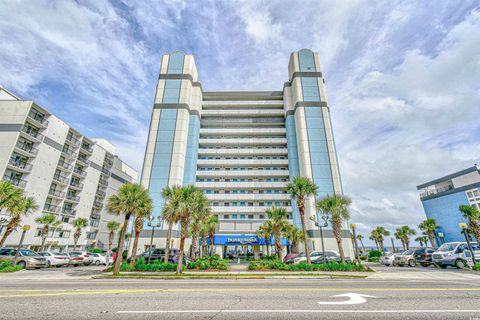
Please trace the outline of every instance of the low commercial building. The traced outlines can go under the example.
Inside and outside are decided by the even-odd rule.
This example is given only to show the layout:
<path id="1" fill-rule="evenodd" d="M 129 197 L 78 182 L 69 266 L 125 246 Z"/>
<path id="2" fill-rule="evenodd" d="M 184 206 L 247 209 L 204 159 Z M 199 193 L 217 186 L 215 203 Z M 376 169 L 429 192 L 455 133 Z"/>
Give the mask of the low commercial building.
<path id="1" fill-rule="evenodd" d="M 89 226 L 83 230 L 78 243 L 80 249 L 88 246 L 107 247 L 109 235 L 106 224 L 112 220 L 122 224 L 124 218 L 108 213 L 105 208 L 106 200 L 110 195 L 114 194 L 123 183 L 137 181 L 137 172 L 118 158 L 115 153 L 115 146 L 103 139 L 90 139 L 33 101 L 20 99 L 8 91 L 0 87 L 0 173 L 2 178 L 25 190 L 26 195 L 34 198 L 38 206 L 38 210 L 22 218 L 22 225 L 27 224 L 31 226 L 31 231 L 27 233 L 24 242 L 25 246 L 37 250 L 41 245 L 40 226 L 34 220 L 45 213 L 53 213 L 62 224 L 56 228 L 51 230 L 46 241 L 47 248 L 58 250 L 72 249 L 74 242 L 73 238 L 75 230 L 72 225 L 73 220 L 80 217 L 89 219 Z M 13 246 L 18 244 L 21 232 L 16 231 L 7 238 L 5 246 Z M 9 215 L 5 211 L 0 213 L 0 238 L 3 234 Z M 114 247 L 118 240 L 114 237 Z"/>
<path id="2" fill-rule="evenodd" d="M 420 196 L 427 218 L 434 218 L 439 226 L 437 230 L 437 237 L 446 242 L 457 241 L 464 241 L 465 239 L 459 227 L 459 223 L 467 222 L 459 210 L 459 205 L 470 205 L 475 206 L 480 210 L 480 165 L 475 165 L 471 167 L 417 186 L 417 188 L 420 192 Z"/>

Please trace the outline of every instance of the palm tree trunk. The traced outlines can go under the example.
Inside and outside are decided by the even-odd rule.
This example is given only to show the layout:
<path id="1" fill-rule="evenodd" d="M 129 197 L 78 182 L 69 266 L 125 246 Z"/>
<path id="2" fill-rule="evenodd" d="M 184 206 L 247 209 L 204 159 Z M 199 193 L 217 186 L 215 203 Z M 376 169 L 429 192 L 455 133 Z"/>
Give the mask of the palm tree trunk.
<path id="1" fill-rule="evenodd" d="M 279 231 L 278 231 L 276 232 L 275 233 L 275 238 L 277 254 L 277 258 L 280 262 L 282 258 L 281 245 L 281 235 Z"/>
<path id="2" fill-rule="evenodd" d="M 477 241 L 478 242 L 480 242 L 480 226 L 479 222 L 474 220 L 470 220 L 469 223 L 470 230 L 472 234 L 473 234 Z"/>
<path id="3" fill-rule="evenodd" d="M 132 251 L 131 261 L 130 264 L 132 266 L 134 266 L 136 261 L 136 255 L 138 244 L 140 232 L 141 231 L 135 230 L 135 236 Z"/>
<path id="4" fill-rule="evenodd" d="M 409 241 L 407 240 L 405 240 L 406 248 L 406 250 L 409 250 Z"/>
<path id="5" fill-rule="evenodd" d="M 120 272 L 121 262 L 122 262 L 125 237 L 127 227 L 130 217 L 131 213 L 127 213 L 125 216 L 123 225 L 121 229 L 119 239 L 119 243 L 117 249 L 115 265 L 113 273 L 113 275 L 118 275 Z"/>
<path id="6" fill-rule="evenodd" d="M 45 235 L 46 236 L 42 236 L 41 248 L 40 249 L 41 252 L 44 251 L 44 248 L 47 236 Z"/>
<path id="7" fill-rule="evenodd" d="M 304 245 L 306 257 L 307 264 L 311 264 L 310 251 L 309 253 L 308 244 L 308 237 L 306 228 L 305 217 L 304 207 L 303 202 L 303 198 L 301 201 L 299 197 L 298 201 L 298 205 L 300 213 L 302 225 L 302 228 L 304 236 Z"/>
<path id="8" fill-rule="evenodd" d="M 432 246 L 433 247 L 437 247 L 437 244 L 435 236 L 433 232 L 428 232 L 428 237 Z"/>
<path id="9" fill-rule="evenodd" d="M 192 233 L 192 247 L 191 258 L 196 258 L 198 253 L 198 230 L 194 230 L 197 228 L 195 228 Z"/>
<path id="10" fill-rule="evenodd" d="M 297 242 L 293 241 L 291 243 L 291 252 L 292 254 L 296 254 L 298 251 L 297 245 L 298 246 Z"/>
<path id="11" fill-rule="evenodd" d="M 379 246 L 378 241 L 376 238 L 375 241 L 376 249 L 379 250 Z"/>
<path id="12" fill-rule="evenodd" d="M 383 239 L 379 239 L 378 244 L 379 242 L 379 249 L 382 253 L 384 250 L 384 248 Z"/>
<path id="13" fill-rule="evenodd" d="M 365 247 L 361 238 L 360 241 L 362 248 L 363 252 L 366 252 Z"/>
<path id="14" fill-rule="evenodd" d="M 20 218 L 19 217 L 15 217 L 11 219 L 7 225 L 5 232 L 1 240 L 0 241 L 0 247 L 3 247 L 5 242 L 7 238 L 14 230 L 19 223 L 20 222 Z"/>
<path id="15" fill-rule="evenodd" d="M 214 244 L 214 233 L 209 233 L 210 246 L 209 251 L 209 255 L 212 256 L 213 256 Z"/>
<path id="16" fill-rule="evenodd" d="M 206 236 L 203 235 L 202 238 L 202 247 L 201 258 L 203 259 L 205 257 L 205 253 L 207 249 Z"/>
<path id="17" fill-rule="evenodd" d="M 109 243 L 108 248 L 109 252 L 111 252 L 111 248 L 113 243 L 114 233 L 112 230 L 109 235 Z"/>
<path id="18" fill-rule="evenodd" d="M 172 222 L 169 222 L 167 232 L 166 242 L 166 246 L 164 258 L 164 262 L 167 263 L 169 262 L 169 254 L 171 239 L 173 224 Z"/>
<path id="19" fill-rule="evenodd" d="M 176 274 L 182 273 L 183 269 L 183 265 L 184 249 L 188 226 L 189 222 L 187 218 L 182 218 L 181 223 L 181 235 L 179 253 L 178 263 L 177 265 Z"/>
<path id="20" fill-rule="evenodd" d="M 337 218 L 334 218 L 332 222 L 333 232 L 335 236 L 342 264 L 346 264 L 345 259 L 345 255 L 343 250 L 341 234 L 341 227 L 342 223 L 341 219 L 336 217 Z"/>

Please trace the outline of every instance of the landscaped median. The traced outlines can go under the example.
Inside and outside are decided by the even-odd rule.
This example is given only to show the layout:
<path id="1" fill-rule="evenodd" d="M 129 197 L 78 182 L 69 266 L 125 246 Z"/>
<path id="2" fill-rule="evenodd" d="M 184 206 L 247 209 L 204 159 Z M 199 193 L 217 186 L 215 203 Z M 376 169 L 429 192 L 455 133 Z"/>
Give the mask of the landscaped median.
<path id="1" fill-rule="evenodd" d="M 0 261 L 0 273 L 14 272 L 19 271 L 23 269 L 23 267 L 18 265 L 13 265 L 11 261 Z"/>
<path id="2" fill-rule="evenodd" d="M 148 264 L 144 257 L 140 257 L 137 261 L 134 266 L 131 266 L 130 263 L 122 262 L 120 270 L 122 272 L 136 272 L 134 271 L 143 272 L 172 272 L 176 271 L 177 264 L 173 263 L 166 263 L 159 260 L 155 260 Z M 229 260 L 221 259 L 217 256 L 213 256 L 201 259 L 195 259 L 192 261 L 188 262 L 186 266 L 183 266 L 183 270 L 187 269 L 190 270 L 229 270 Z M 113 265 L 106 270 L 111 272 L 113 269 Z"/>
<path id="3" fill-rule="evenodd" d="M 308 264 L 305 262 L 301 262 L 297 264 L 288 264 L 284 262 L 276 260 L 261 260 L 259 261 L 252 261 L 248 266 L 248 270 L 269 270 L 292 271 L 330 271 L 353 272 L 371 272 L 372 270 L 368 267 L 361 264 L 352 263 L 348 263 L 344 264 L 335 262 L 330 262 L 323 264 Z"/>

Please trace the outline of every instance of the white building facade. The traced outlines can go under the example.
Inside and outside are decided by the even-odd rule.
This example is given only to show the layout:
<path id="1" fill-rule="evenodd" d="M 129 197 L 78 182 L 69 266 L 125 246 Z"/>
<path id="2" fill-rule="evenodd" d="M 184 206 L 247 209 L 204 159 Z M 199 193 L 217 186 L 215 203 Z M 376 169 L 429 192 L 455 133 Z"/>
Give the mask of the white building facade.
<path id="1" fill-rule="evenodd" d="M 305 49 L 291 54 L 288 70 L 289 78 L 281 91 L 238 91 L 208 92 L 202 90 L 193 56 L 178 52 L 163 56 L 150 127 L 142 174 L 141 183 L 149 190 L 154 202 L 154 217 L 160 217 L 164 201 L 160 193 L 165 186 L 193 184 L 202 189 L 210 201 L 213 213 L 218 216 L 219 222 L 214 241 L 217 253 L 225 254 L 234 247 L 249 246 L 252 251 L 263 250 L 264 241 L 256 236 L 257 229 L 267 218 L 264 211 L 272 206 L 286 208 L 290 222 L 301 228 L 301 222 L 297 206 L 286 190 L 287 182 L 297 176 L 308 177 L 319 187 L 316 197 L 311 197 L 306 205 L 306 219 L 309 236 L 308 245 L 314 250 L 321 250 L 320 232 L 309 218 L 315 214 L 315 200 L 328 194 L 342 194 L 341 183 L 323 78 L 317 53 Z M 153 246 L 165 247 L 167 224 L 160 222 L 161 227 L 153 232 Z M 149 247 L 152 230 L 146 226 L 141 235 L 138 254 Z M 338 250 L 330 227 L 324 230 L 325 249 Z M 350 236 L 345 224 L 343 244 L 347 254 L 353 254 Z M 173 246 L 178 248 L 178 225 L 174 233 Z M 283 240 L 283 245 L 288 245 L 287 241 Z"/>
<path id="2" fill-rule="evenodd" d="M 0 168 L 1 178 L 11 182 L 24 190 L 26 195 L 34 198 L 39 209 L 22 219 L 21 225 L 29 224 L 31 228 L 24 239 L 24 246 L 37 250 L 41 245 L 40 226 L 34 220 L 45 213 L 53 213 L 61 223 L 59 227 L 50 230 L 46 243 L 47 248 L 64 251 L 73 248 L 75 231 L 72 225 L 73 220 L 80 217 L 89 219 L 89 226 L 83 230 L 77 248 L 96 247 L 107 248 L 109 235 L 107 225 L 109 221 L 123 222 L 123 217 L 108 213 L 105 207 L 108 197 L 116 192 L 123 183 L 137 181 L 137 172 L 119 159 L 115 154 L 115 147 L 103 139 L 89 139 L 41 106 L 30 100 L 21 100 L 0 87 Z M 21 232 L 13 232 L 7 239 L 4 246 L 14 246 L 18 244 Z M 4 234 L 6 222 L 9 218 L 7 212 L 0 212 L 0 237 Z M 117 235 L 113 245 L 117 246 Z"/>

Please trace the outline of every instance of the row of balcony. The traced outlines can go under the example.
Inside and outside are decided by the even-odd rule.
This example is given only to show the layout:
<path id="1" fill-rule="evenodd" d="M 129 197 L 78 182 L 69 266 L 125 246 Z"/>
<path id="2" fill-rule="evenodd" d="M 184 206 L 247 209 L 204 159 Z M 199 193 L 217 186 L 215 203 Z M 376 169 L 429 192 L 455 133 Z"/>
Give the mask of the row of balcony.
<path id="1" fill-rule="evenodd" d="M 38 154 L 38 149 L 33 146 L 33 144 L 29 144 L 24 142 L 18 141 L 17 142 L 15 146 L 18 149 L 26 153 L 30 156 L 34 156 Z"/>
<path id="2" fill-rule="evenodd" d="M 27 135 L 28 137 L 33 138 L 36 142 L 40 142 L 43 140 L 44 136 L 44 135 L 35 130 L 33 130 L 30 128 L 26 126 L 23 126 L 21 129 L 21 133 L 23 133 Z"/>
<path id="3" fill-rule="evenodd" d="M 25 188 L 27 181 L 23 179 L 15 177 L 10 176 L 8 175 L 4 175 L 3 180 L 9 181 L 10 182 L 14 185 L 21 188 Z"/>
<path id="4" fill-rule="evenodd" d="M 30 172 L 33 166 L 33 165 L 27 162 L 28 161 L 21 160 L 14 158 L 10 158 L 9 161 L 9 165 L 17 169 L 22 172 Z"/>

